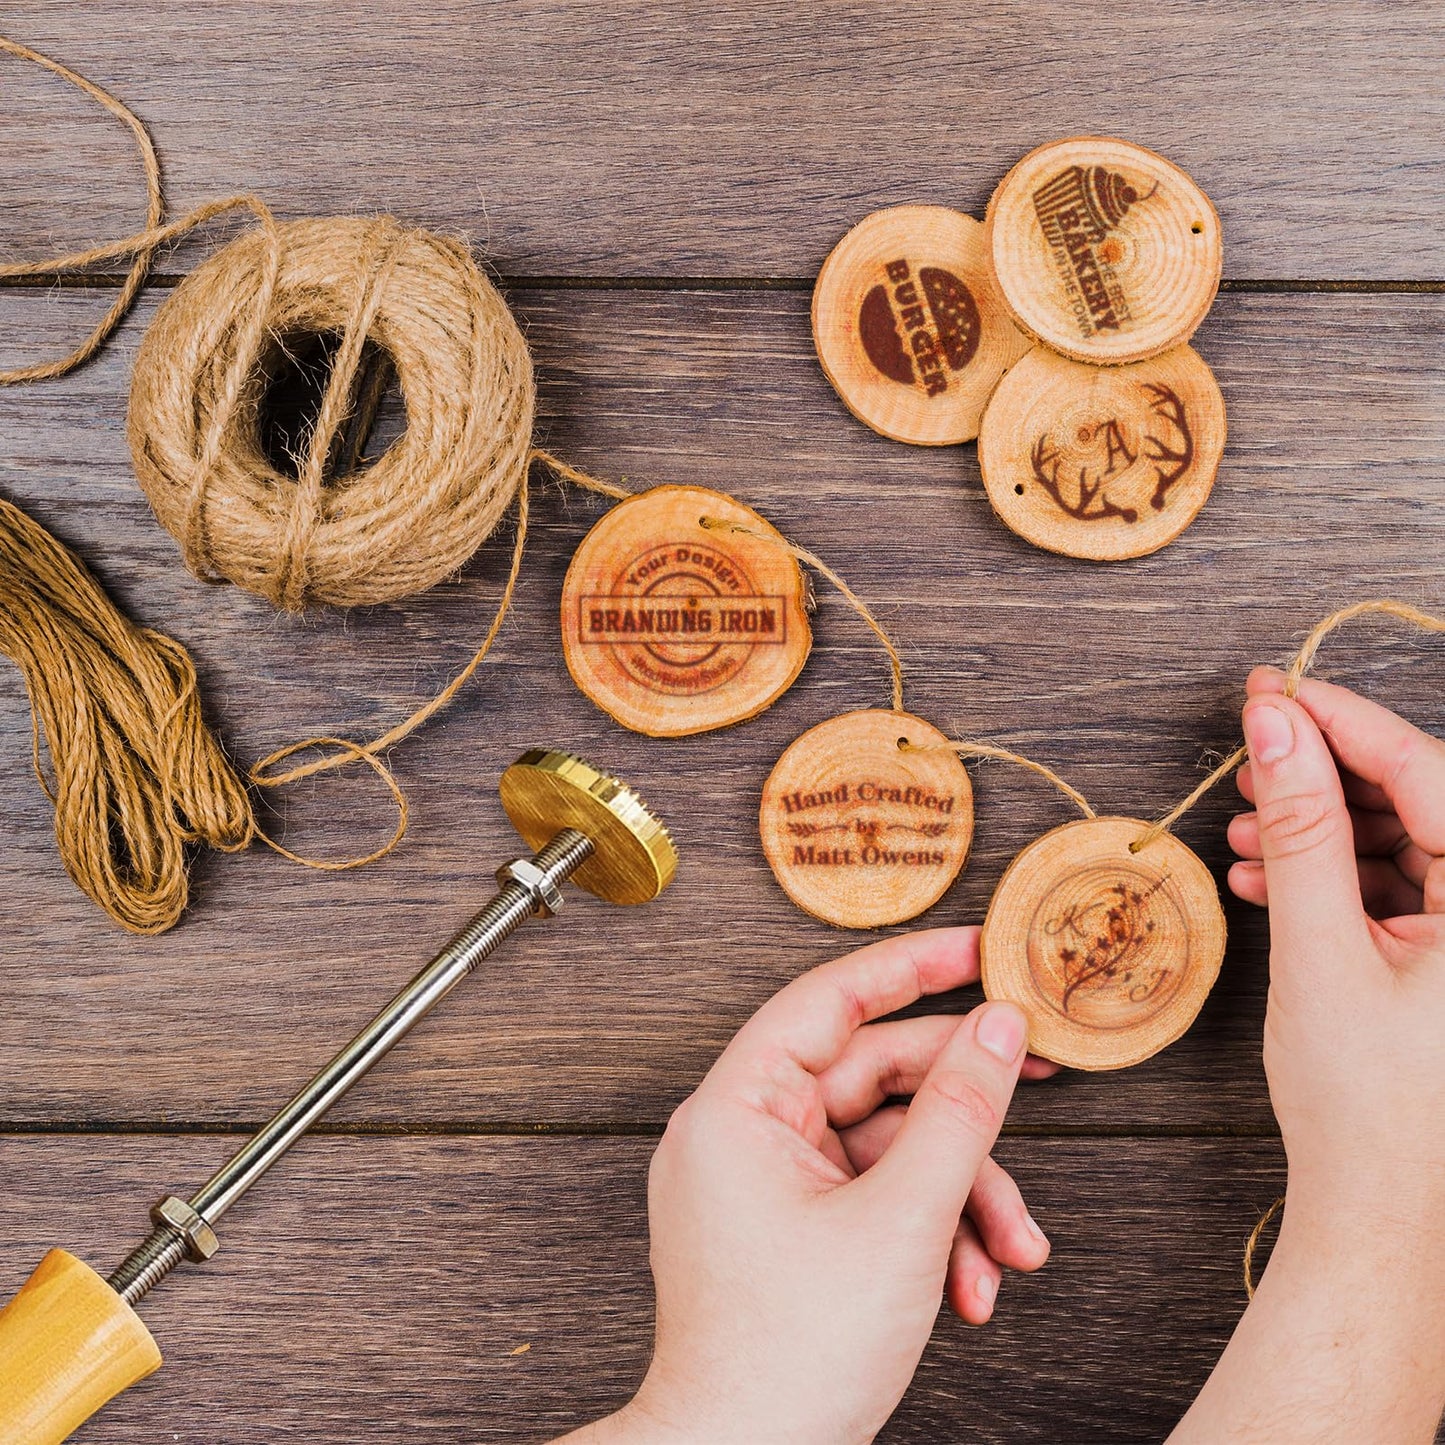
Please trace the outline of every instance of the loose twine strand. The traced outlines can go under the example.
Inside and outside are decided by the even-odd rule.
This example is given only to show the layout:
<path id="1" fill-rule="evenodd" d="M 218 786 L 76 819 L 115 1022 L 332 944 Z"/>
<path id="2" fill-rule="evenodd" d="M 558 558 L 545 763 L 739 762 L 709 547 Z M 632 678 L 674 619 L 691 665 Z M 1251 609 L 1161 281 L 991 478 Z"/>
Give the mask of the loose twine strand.
<path id="1" fill-rule="evenodd" d="M 1285 1196 L 1280 1196 L 1270 1205 L 1251 1230 L 1246 1242 L 1243 1258 L 1243 1279 L 1247 1298 L 1252 1301 L 1256 1291 L 1254 1275 L 1254 1264 L 1256 1253 L 1265 1230 L 1285 1206 Z"/>
<path id="2" fill-rule="evenodd" d="M 1445 619 L 1392 599 L 1368 599 L 1340 609 L 1316 625 L 1305 639 L 1286 671 L 1285 695 L 1294 698 L 1320 647 L 1327 636 L 1342 625 L 1364 615 L 1376 614 L 1390 616 L 1428 632 L 1445 633 Z M 1131 852 L 1137 853 L 1168 831 L 1213 788 L 1248 759 L 1247 747 L 1241 744 L 1208 774 L 1182 801 L 1156 821 L 1130 845 Z"/>
<path id="3" fill-rule="evenodd" d="M 179 540 L 190 568 L 208 581 L 228 578 L 290 609 L 315 601 L 350 605 L 418 592 L 459 569 L 516 498 L 517 522 L 509 570 L 493 620 L 474 655 L 437 695 L 369 743 L 322 734 L 281 747 L 247 770 L 248 782 L 267 790 L 358 761 L 376 772 L 398 808 L 390 840 L 362 856 L 330 861 L 298 855 L 259 828 L 247 788 L 202 718 L 194 665 L 179 643 L 125 619 L 77 557 L 18 508 L 0 498 L 0 647 L 20 668 L 31 701 L 34 763 L 42 787 L 56 808 L 56 840 L 71 878 L 123 926 L 136 933 L 159 933 L 178 921 L 189 896 L 185 845 L 198 842 L 235 852 L 257 839 L 292 861 L 329 872 L 358 868 L 385 856 L 403 840 L 410 817 L 405 793 L 382 756 L 449 704 L 487 658 L 513 600 L 527 539 L 529 467 L 537 461 L 578 486 L 618 500 L 631 494 L 529 445 L 535 393 L 526 345 L 508 311 L 461 241 L 403 227 L 390 218 L 278 223 L 262 199 L 245 194 L 209 202 L 166 224 L 158 155 L 142 121 L 117 98 L 57 61 L 0 35 L 0 50 L 40 65 L 91 97 L 129 128 L 141 154 L 147 198 L 145 227 L 127 237 L 57 257 L 0 266 L 0 279 L 76 273 L 128 257 L 132 265 L 113 304 L 83 342 L 59 359 L 0 371 L 0 385 L 60 377 L 93 357 L 132 306 L 158 249 L 228 211 L 249 210 L 260 227 L 213 256 L 178 289 L 145 336 L 132 389 L 129 432 L 137 470 L 158 517 Z M 268 345 L 284 352 L 288 332 L 340 335 L 327 386 L 293 479 L 270 470 L 253 443 Z M 357 463 L 382 393 L 375 367 L 365 376 L 363 347 L 378 330 L 407 398 L 408 432 L 386 457 L 326 496 L 328 466 L 343 428 L 362 414 L 350 454 Z M 285 768 L 280 765 L 309 750 L 321 755 Z M 228 497 L 225 510 L 209 505 L 213 489 Z M 42 736 L 54 777 L 41 764 Z"/>

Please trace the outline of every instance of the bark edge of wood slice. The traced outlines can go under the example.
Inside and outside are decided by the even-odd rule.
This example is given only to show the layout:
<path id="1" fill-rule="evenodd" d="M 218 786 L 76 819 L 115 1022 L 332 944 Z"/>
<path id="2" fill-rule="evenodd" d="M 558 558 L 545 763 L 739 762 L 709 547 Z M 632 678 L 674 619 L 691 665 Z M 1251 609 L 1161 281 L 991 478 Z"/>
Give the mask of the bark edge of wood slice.
<path id="1" fill-rule="evenodd" d="M 879 709 L 855 711 L 829 719 L 801 734 L 779 757 L 763 787 L 759 810 L 759 829 L 765 857 L 784 892 L 804 911 L 835 926 L 854 929 L 879 928 L 913 919 L 944 897 L 966 862 L 973 835 L 973 795 L 969 773 L 940 730 L 914 715 Z M 900 738 L 916 745 L 912 751 L 899 747 Z"/>
<path id="2" fill-rule="evenodd" d="M 1198 856 L 1171 834 L 1162 834 L 1136 855 L 1128 848 L 1149 826 L 1136 818 L 1110 817 L 1074 821 L 1050 831 L 1023 850 L 1007 868 L 989 905 L 979 942 L 984 996 L 1017 1004 L 1029 1018 L 1029 1050 L 1066 1066 L 1091 1072 L 1120 1069 L 1142 1062 L 1180 1038 L 1193 1023 L 1218 976 L 1225 947 L 1225 919 L 1213 877 Z"/>
<path id="3" fill-rule="evenodd" d="M 1225 402 L 1211 369 L 1192 347 L 1183 345 L 1144 361 L 1104 369 L 1070 360 L 1044 347 L 1033 348 L 1000 382 L 983 417 L 978 450 L 980 472 L 991 507 L 1010 530 L 1042 549 L 1087 560 L 1116 561 L 1150 554 L 1177 538 L 1197 517 L 1212 491 L 1228 436 Z"/>
<path id="4" fill-rule="evenodd" d="M 596 522 L 575 551 L 563 582 L 560 610 L 564 658 L 577 688 L 623 726 L 653 737 L 678 737 L 729 726 L 757 715 L 783 694 L 797 677 L 811 651 L 807 579 L 781 534 L 756 511 L 726 494 L 705 487 L 659 486 L 620 502 Z M 757 536 L 703 527 L 702 518 L 749 527 Z"/>
<path id="5" fill-rule="evenodd" d="M 813 292 L 810 322 L 822 370 L 854 417 L 886 437 L 911 444 L 937 446 L 961 443 L 975 438 L 986 401 L 1000 377 L 1028 348 L 1031 342 L 1016 328 L 995 286 L 987 258 L 982 224 L 972 217 L 941 205 L 901 205 L 873 212 L 849 230 L 824 261 Z"/>
<path id="6" fill-rule="evenodd" d="M 1222 276 L 1222 233 L 1218 215 L 1208 197 L 1182 169 L 1154 151 L 1113 137 L 1079 136 L 1048 143 L 1029 153 L 1008 172 L 989 202 L 984 221 L 989 259 L 998 290 L 1018 326 L 1045 344 L 1076 359 L 1106 366 L 1144 359 L 1188 340 L 1208 312 Z"/>

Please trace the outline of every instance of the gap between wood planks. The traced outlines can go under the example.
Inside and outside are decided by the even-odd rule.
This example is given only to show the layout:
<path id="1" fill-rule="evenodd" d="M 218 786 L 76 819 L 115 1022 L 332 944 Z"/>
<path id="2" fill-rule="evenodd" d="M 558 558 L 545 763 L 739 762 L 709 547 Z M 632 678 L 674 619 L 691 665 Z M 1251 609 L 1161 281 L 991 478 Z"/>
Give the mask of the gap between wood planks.
<path id="1" fill-rule="evenodd" d="M 658 1138 L 666 1125 L 657 1121 L 556 1122 L 538 1123 L 509 1120 L 464 1120 L 414 1122 L 364 1121 L 322 1122 L 309 1129 L 306 1134 L 325 1137 L 433 1137 Z M 0 1121 L 0 1138 L 47 1136 L 150 1135 L 212 1137 L 249 1137 L 258 1131 L 264 1121 L 208 1122 L 166 1120 Z M 1271 1140 L 1281 1137 L 1277 1126 L 1261 1124 L 1221 1125 L 1034 1125 L 1005 1123 L 1000 1138 L 1079 1140 L 1136 1139 L 1238 1139 Z"/>
<path id="2" fill-rule="evenodd" d="M 714 292 L 811 292 L 815 283 L 810 277 L 773 277 L 514 275 L 492 272 L 494 278 L 505 291 L 575 290 L 586 291 Z M 1239 278 L 1222 280 L 1220 293 L 1261 294 L 1445 294 L 1444 280 L 1260 279 Z M 115 289 L 125 281 L 124 273 L 0 278 L 0 290 L 61 289 L 86 290 Z M 145 286 L 174 290 L 186 274 L 156 272 L 149 274 Z"/>

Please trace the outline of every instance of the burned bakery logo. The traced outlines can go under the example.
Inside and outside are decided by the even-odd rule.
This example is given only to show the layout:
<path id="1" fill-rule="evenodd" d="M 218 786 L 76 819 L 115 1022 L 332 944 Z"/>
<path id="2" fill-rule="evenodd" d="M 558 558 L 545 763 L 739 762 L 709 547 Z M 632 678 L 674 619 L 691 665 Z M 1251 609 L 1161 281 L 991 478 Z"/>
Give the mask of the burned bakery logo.
<path id="1" fill-rule="evenodd" d="M 1124 249 L 1112 232 L 1119 228 L 1129 210 L 1153 197 L 1159 186 L 1142 193 L 1134 183 L 1105 167 L 1073 165 L 1033 193 L 1035 211 L 1073 309 L 1082 337 L 1087 339 L 1102 331 L 1118 331 L 1131 317 L 1128 301 L 1115 269 Z"/>
<path id="2" fill-rule="evenodd" d="M 678 541 L 653 547 L 629 564 L 607 593 L 582 595 L 578 601 L 581 643 L 609 647 L 628 675 L 643 685 L 669 694 L 695 694 L 708 691 L 735 677 L 758 646 L 782 645 L 786 640 L 787 611 L 784 597 L 759 594 L 741 564 L 718 547 Z"/>
<path id="3" fill-rule="evenodd" d="M 796 791 L 782 796 L 778 803 L 785 817 L 784 829 L 792 841 L 791 863 L 795 867 L 928 867 L 949 864 L 949 854 L 938 844 L 954 830 L 955 796 L 911 784 L 900 785 L 865 778 L 839 782 L 830 787 Z"/>
<path id="4" fill-rule="evenodd" d="M 864 297 L 858 319 L 859 334 L 865 352 L 879 373 L 905 386 L 919 386 L 929 398 L 946 393 L 949 374 L 961 372 L 973 358 L 980 342 L 981 320 L 978 306 L 969 288 L 955 275 L 939 267 L 923 266 L 915 274 L 909 261 L 901 258 L 885 264 L 886 283 L 875 284 Z"/>
<path id="5" fill-rule="evenodd" d="M 1054 888 L 1037 911 L 1030 941 L 1030 966 L 1047 999 L 1065 1016 L 1097 1027 L 1128 1026 L 1138 1023 L 1140 1010 L 1155 1013 L 1176 990 L 1183 971 L 1175 951 L 1185 934 L 1181 915 L 1168 889 L 1169 875 L 1151 877 L 1125 867 L 1084 868 Z"/>
<path id="6" fill-rule="evenodd" d="M 1061 512 L 1078 521 L 1093 522 L 1114 519 L 1129 525 L 1139 522 L 1141 504 L 1156 512 L 1163 511 L 1173 488 L 1186 476 L 1195 459 L 1194 439 L 1186 405 L 1173 389 L 1161 383 L 1142 383 L 1139 392 L 1141 417 L 1113 414 L 1076 426 L 1071 435 L 1055 441 L 1048 432 L 1039 436 L 1029 454 L 1034 482 Z"/>

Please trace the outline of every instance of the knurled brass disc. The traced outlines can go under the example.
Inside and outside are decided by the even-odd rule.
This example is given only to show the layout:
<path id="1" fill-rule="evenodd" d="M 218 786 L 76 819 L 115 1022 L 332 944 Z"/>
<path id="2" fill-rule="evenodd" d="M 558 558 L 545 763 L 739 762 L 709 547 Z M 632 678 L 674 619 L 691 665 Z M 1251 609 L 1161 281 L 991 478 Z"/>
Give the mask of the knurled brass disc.
<path id="1" fill-rule="evenodd" d="M 1202 861 L 1171 834 L 1160 835 L 1135 854 L 1128 848 L 1149 826 L 1136 819 L 1111 817 L 1079 820 L 1047 833 L 1019 854 L 1007 869 L 990 903 L 979 944 L 985 997 L 1016 1003 L 1029 1018 L 1029 1050 L 1066 1066 L 1095 1072 L 1138 1064 L 1179 1038 L 1192 1024 L 1217 978 L 1225 947 L 1225 921 L 1214 880 Z"/>
<path id="2" fill-rule="evenodd" d="M 1222 270 L 1222 237 L 1219 219 L 1209 199 L 1185 172 L 1152 150 L 1117 139 L 1083 136 L 1051 143 L 1032 151 L 1005 176 L 989 203 L 985 221 L 987 249 L 997 287 L 1018 326 L 1063 354 L 1097 364 L 1118 364 L 1150 357 L 1187 341 L 1204 318 L 1217 291 Z"/>
<path id="3" fill-rule="evenodd" d="M 784 751 L 764 785 L 760 809 L 760 832 L 764 853 L 782 888 L 795 903 L 818 918 L 845 928 L 878 928 L 912 919 L 939 901 L 963 868 L 973 835 L 972 787 L 967 771 L 940 731 L 912 714 L 869 709 L 845 714 L 807 730 Z M 903 739 L 919 751 L 900 748 Z"/>
<path id="4" fill-rule="evenodd" d="M 571 882 L 612 903 L 635 904 L 654 899 L 671 881 L 677 869 L 677 851 L 666 827 L 628 786 L 571 753 L 538 749 L 527 752 L 503 773 L 499 786 L 501 802 L 511 822 L 529 847 L 536 851 L 567 827 L 586 834 L 594 842 L 594 852 L 571 876 Z"/>
<path id="5" fill-rule="evenodd" d="M 759 514 L 726 494 L 698 487 L 660 486 L 618 504 L 595 525 L 577 549 L 562 586 L 561 623 L 564 655 L 575 684 L 602 709 L 630 729 L 657 737 L 683 736 L 726 726 L 754 717 L 786 691 L 803 667 L 811 647 L 805 576 L 780 534 Z M 704 518 L 744 526 L 758 536 L 703 527 Z"/>
<path id="6" fill-rule="evenodd" d="M 852 228 L 824 262 L 813 293 L 811 324 L 821 365 L 849 411 L 876 431 L 900 441 L 926 445 L 958 444 L 976 436 L 984 405 L 1002 373 L 1030 346 L 1009 318 L 991 279 L 980 222 L 947 207 L 908 205 L 876 211 Z"/>
<path id="7" fill-rule="evenodd" d="M 1225 403 L 1209 367 L 1190 346 L 1181 346 L 1158 357 L 1125 366 L 1101 368 L 1071 361 L 1041 347 L 1029 352 L 1000 383 L 985 413 L 977 450 L 982 478 L 993 509 L 1013 531 L 1043 549 L 1085 559 L 1117 560 L 1151 553 L 1177 537 L 1199 513 L 1213 486 L 1226 439 Z"/>

